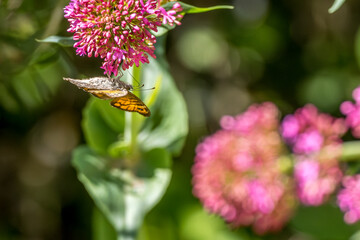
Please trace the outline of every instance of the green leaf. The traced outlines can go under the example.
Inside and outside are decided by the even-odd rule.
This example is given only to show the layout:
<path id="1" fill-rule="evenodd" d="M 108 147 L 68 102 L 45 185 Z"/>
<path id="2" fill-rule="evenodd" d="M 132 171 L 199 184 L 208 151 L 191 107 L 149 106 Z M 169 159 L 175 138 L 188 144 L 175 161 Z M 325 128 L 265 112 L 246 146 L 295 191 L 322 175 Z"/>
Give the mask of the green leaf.
<path id="1" fill-rule="evenodd" d="M 188 132 L 188 118 L 186 104 L 181 94 L 177 89 L 171 76 L 168 71 L 165 63 L 161 64 L 158 60 L 162 61 L 160 56 L 157 61 L 153 60 L 148 64 L 143 66 L 143 83 L 148 86 L 154 85 L 157 81 L 161 81 L 161 83 L 158 96 L 154 104 L 151 108 L 153 115 L 144 122 L 144 126 L 138 137 L 139 145 L 143 146 L 144 149 L 149 150 L 155 148 L 165 148 L 174 154 L 178 154 L 182 148 L 186 136 Z"/>
<path id="2" fill-rule="evenodd" d="M 48 64 L 56 61 L 57 59 L 58 61 L 58 53 L 56 49 L 54 48 L 46 48 L 46 50 L 40 51 L 35 51 L 33 55 L 31 56 L 31 60 L 29 61 L 29 65 L 33 65 L 37 64 L 42 65 L 48 65 Z"/>
<path id="3" fill-rule="evenodd" d="M 23 70 L 25 71 L 19 72 L 19 74 L 15 75 L 14 81 L 12 83 L 13 89 L 23 105 L 24 105 L 26 109 L 35 109 L 40 106 L 43 100 L 39 89 L 34 78 L 34 74 L 33 69 L 29 68 L 27 68 Z"/>
<path id="4" fill-rule="evenodd" d="M 0 105 L 7 111 L 12 112 L 16 112 L 21 110 L 19 103 L 17 102 L 15 98 L 10 92 L 8 88 L 1 82 L 0 83 Z"/>
<path id="5" fill-rule="evenodd" d="M 159 37 L 164 35 L 169 31 L 175 28 L 178 25 L 174 24 L 173 26 L 167 25 L 162 24 L 164 25 L 157 27 L 157 32 L 151 31 L 151 32 L 155 37 Z"/>
<path id="6" fill-rule="evenodd" d="M 88 101 L 88 102 L 83 112 L 83 119 L 82 126 L 86 140 L 88 144 L 92 149 L 101 154 L 107 154 L 109 146 L 118 140 L 118 135 L 124 131 L 124 112 L 121 111 L 111 106 L 108 101 L 103 100 L 93 97 Z"/>
<path id="7" fill-rule="evenodd" d="M 140 163 L 136 171 L 138 176 L 146 176 L 150 177 L 153 173 L 153 169 L 160 168 L 169 168 L 171 165 L 171 157 L 169 153 L 169 152 L 164 149 L 156 148 L 158 149 L 153 149 L 149 151 L 144 153 L 142 157 L 144 161 Z"/>
<path id="8" fill-rule="evenodd" d="M 50 36 L 44 39 L 36 39 L 37 42 L 52 43 L 56 43 L 60 45 L 60 46 L 67 47 L 71 47 L 73 46 L 75 42 L 72 38 L 72 37 L 53 36 L 52 36 Z"/>
<path id="9" fill-rule="evenodd" d="M 310 235 L 314 237 L 319 240 L 338 240 L 349 239 L 352 234 L 359 228 L 359 224 L 355 225 L 348 225 L 344 222 L 343 218 L 343 214 L 338 207 L 332 206 L 328 204 L 317 207 L 300 207 L 297 213 L 292 220 L 291 224 L 295 229 L 299 231 Z"/>
<path id="10" fill-rule="evenodd" d="M 95 240 L 102 240 L 106 239 L 107 240 L 116 239 L 116 234 L 115 230 L 111 224 L 109 223 L 107 219 L 101 212 L 97 207 L 94 207 L 92 218 L 92 230 L 93 234 L 92 239 Z"/>
<path id="11" fill-rule="evenodd" d="M 245 228 L 241 228 L 235 232 L 235 230 L 229 231 L 229 228 L 223 220 L 214 215 L 207 212 L 198 204 L 194 205 L 189 205 L 180 212 L 179 229 L 180 239 L 204 240 L 255 240 L 254 238 L 250 238 L 246 232 Z"/>
<path id="12" fill-rule="evenodd" d="M 168 10 L 172 9 L 173 5 L 176 3 L 180 3 L 180 4 L 183 9 L 182 13 L 187 13 L 191 14 L 196 13 L 201 13 L 215 10 L 226 9 L 231 9 L 235 8 L 233 6 L 225 5 L 221 5 L 209 7 L 204 7 L 206 8 L 200 7 L 196 7 L 189 4 L 184 3 L 179 1 L 175 1 L 173 2 L 169 2 L 161 6 L 165 9 Z"/>
<path id="13" fill-rule="evenodd" d="M 358 231 L 353 235 L 351 236 L 350 240 L 360 240 L 360 231 Z"/>
<path id="14" fill-rule="evenodd" d="M 61 60 L 58 58 L 58 54 L 52 51 L 48 54 L 44 53 L 41 58 L 41 54 L 31 60 L 26 68 L 24 68 L 12 75 L 7 77 L 5 81 L 1 81 L 0 90 L 0 104 L 8 111 L 13 112 L 24 113 L 28 111 L 29 113 L 33 114 L 33 111 L 39 109 L 44 106 L 55 93 L 62 82 L 62 75 L 65 70 Z"/>
<path id="15" fill-rule="evenodd" d="M 333 4 L 329 9 L 328 11 L 329 13 L 333 13 L 339 9 L 341 7 L 345 1 L 346 0 L 335 0 Z"/>
<path id="16" fill-rule="evenodd" d="M 216 10 L 227 9 L 231 9 L 235 8 L 233 6 L 225 5 L 221 5 L 210 7 L 204 7 L 206 8 L 191 6 L 193 5 L 187 4 L 179 1 L 175 1 L 173 2 L 169 2 L 161 6 L 166 10 L 170 10 L 174 7 L 172 6 L 176 3 L 179 3 L 183 9 L 180 13 L 184 15 L 187 14 L 201 13 Z M 169 31 L 175 28 L 177 25 L 175 24 L 171 26 L 167 24 L 165 26 L 163 23 L 163 25 L 157 28 L 157 32 L 152 31 L 152 34 L 157 37 L 159 37 L 165 34 Z"/>
<path id="17" fill-rule="evenodd" d="M 139 171 L 122 170 L 118 168 L 111 168 L 109 160 L 94 153 L 90 148 L 82 146 L 77 148 L 73 154 L 72 164 L 77 170 L 79 179 L 84 185 L 86 189 L 94 201 L 96 205 L 107 218 L 114 227 L 120 239 L 134 239 L 146 213 L 161 199 L 169 183 L 171 176 L 171 170 L 164 168 L 158 168 L 151 157 L 158 157 L 156 162 L 161 164 L 169 161 L 170 156 L 165 149 L 159 149 L 154 152 L 146 153 L 143 156 L 142 162 L 147 164 L 147 174 L 143 174 L 143 172 Z"/>

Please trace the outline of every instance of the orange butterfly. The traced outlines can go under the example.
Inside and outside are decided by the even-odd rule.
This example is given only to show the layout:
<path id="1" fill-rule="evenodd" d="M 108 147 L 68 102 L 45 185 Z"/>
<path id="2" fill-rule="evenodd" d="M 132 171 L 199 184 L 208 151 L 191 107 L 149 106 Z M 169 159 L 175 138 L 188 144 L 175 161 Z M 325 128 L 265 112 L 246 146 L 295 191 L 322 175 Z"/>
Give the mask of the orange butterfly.
<path id="1" fill-rule="evenodd" d="M 136 96 L 130 92 L 133 88 L 133 86 L 120 80 L 117 78 L 96 77 L 87 79 L 78 80 L 80 79 L 62 78 L 67 81 L 73 84 L 97 97 L 101 99 L 114 99 L 111 101 L 111 105 L 122 110 L 133 112 L 137 112 L 146 117 L 150 117 L 151 113 L 147 106 Z"/>

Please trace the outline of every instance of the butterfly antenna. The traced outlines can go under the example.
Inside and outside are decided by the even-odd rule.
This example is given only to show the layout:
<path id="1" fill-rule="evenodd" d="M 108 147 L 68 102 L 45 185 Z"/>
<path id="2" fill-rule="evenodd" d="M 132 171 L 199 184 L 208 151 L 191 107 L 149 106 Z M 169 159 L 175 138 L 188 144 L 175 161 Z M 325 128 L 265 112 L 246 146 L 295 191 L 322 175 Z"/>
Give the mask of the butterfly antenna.
<path id="1" fill-rule="evenodd" d="M 145 85 L 143 84 L 138 88 L 131 90 L 134 91 L 138 91 L 142 90 L 140 91 L 150 90 L 154 90 L 155 88 L 155 87 L 144 89 L 140 87 L 143 87 Z"/>
<path id="2" fill-rule="evenodd" d="M 116 81 L 120 81 L 121 77 L 124 75 L 122 71 L 120 71 L 119 74 L 120 75 L 115 77 Z"/>
<path id="3" fill-rule="evenodd" d="M 144 84 L 140 84 L 140 83 L 128 70 L 128 72 L 136 83 L 137 83 L 137 86 L 135 86 L 136 89 L 141 88 L 145 85 Z"/>
<path id="4" fill-rule="evenodd" d="M 135 91 L 139 91 L 140 89 L 143 90 L 153 90 L 156 88 L 154 87 L 146 89 L 143 89 L 144 85 L 144 84 L 145 83 L 141 84 L 140 83 L 128 70 L 128 72 L 133 79 L 137 84 L 137 86 L 134 86 L 132 90 Z"/>
<path id="5" fill-rule="evenodd" d="M 120 70 L 119 75 L 121 75 L 117 78 L 121 79 L 119 78 L 123 77 L 124 73 Z"/>

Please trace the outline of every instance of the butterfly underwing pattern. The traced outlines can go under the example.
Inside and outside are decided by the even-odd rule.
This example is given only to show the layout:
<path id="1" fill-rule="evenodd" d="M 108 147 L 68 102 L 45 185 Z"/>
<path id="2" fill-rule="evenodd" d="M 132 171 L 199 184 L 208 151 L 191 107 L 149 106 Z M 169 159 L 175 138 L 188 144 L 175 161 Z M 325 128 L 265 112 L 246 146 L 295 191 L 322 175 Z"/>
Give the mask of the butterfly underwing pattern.
<path id="1" fill-rule="evenodd" d="M 133 112 L 137 112 L 146 117 L 150 117 L 151 113 L 147 106 L 142 102 L 142 100 L 129 91 L 133 90 L 133 86 L 118 79 L 119 78 L 93 77 L 95 78 L 83 79 L 79 79 L 65 78 L 63 79 L 75 85 L 81 89 L 101 99 L 112 99 L 110 104 L 115 107 L 126 111 Z"/>

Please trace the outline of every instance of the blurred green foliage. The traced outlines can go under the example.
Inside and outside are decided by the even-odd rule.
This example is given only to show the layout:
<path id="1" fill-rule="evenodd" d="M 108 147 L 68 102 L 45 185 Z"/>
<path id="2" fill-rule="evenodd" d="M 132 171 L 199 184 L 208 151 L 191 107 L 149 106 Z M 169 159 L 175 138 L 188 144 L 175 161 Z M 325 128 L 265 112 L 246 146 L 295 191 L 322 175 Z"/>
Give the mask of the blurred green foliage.
<path id="1" fill-rule="evenodd" d="M 182 25 L 169 33 L 166 52 L 172 74 L 187 103 L 189 111 L 190 131 L 184 149 L 173 165 L 173 176 L 169 188 L 161 202 L 146 217 L 138 239 L 150 240 L 245 239 L 294 239 L 303 240 L 326 239 L 359 239 L 358 225 L 346 226 L 342 223 L 342 214 L 331 211 L 331 206 L 299 210 L 293 221 L 280 233 L 264 236 L 256 236 L 248 229 L 230 230 L 222 220 L 205 212 L 191 193 L 191 170 L 196 144 L 205 136 L 217 130 L 219 118 L 225 114 L 238 114 L 253 102 L 270 101 L 276 103 L 285 115 L 306 103 L 314 103 L 323 111 L 339 116 L 339 102 L 350 98 L 352 89 L 360 83 L 359 61 L 360 55 L 359 11 L 360 5 L 359 1 L 348 1 L 332 15 L 327 12 L 333 1 L 315 1 L 221 0 L 204 1 L 190 0 L 186 3 L 198 6 L 224 4 L 236 6 L 234 10 L 223 10 L 195 15 L 188 15 L 182 20 Z M 65 76 L 102 76 L 99 60 L 76 56 L 74 49 L 61 47 L 54 44 L 42 44 L 36 41 L 52 35 L 71 36 L 66 31 L 68 24 L 63 17 L 63 8 L 69 1 L 2 0 L 0 4 L 0 187 L 0 239 L 90 239 L 108 231 L 107 227 L 92 229 L 91 217 L 95 221 L 103 216 L 92 209 L 93 203 L 83 187 L 77 180 L 75 171 L 70 166 L 71 151 L 85 140 L 80 127 L 82 109 L 89 95 L 61 80 Z"/>

